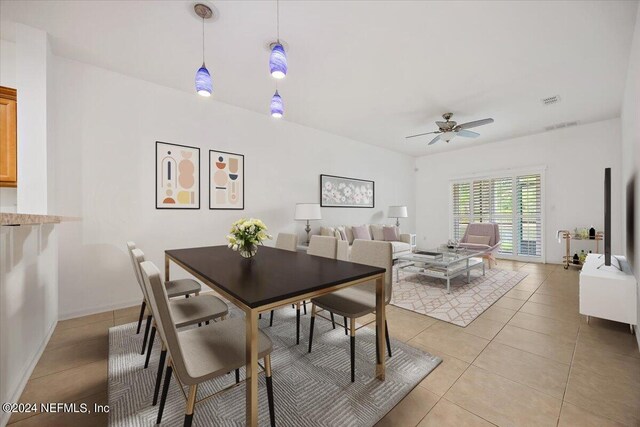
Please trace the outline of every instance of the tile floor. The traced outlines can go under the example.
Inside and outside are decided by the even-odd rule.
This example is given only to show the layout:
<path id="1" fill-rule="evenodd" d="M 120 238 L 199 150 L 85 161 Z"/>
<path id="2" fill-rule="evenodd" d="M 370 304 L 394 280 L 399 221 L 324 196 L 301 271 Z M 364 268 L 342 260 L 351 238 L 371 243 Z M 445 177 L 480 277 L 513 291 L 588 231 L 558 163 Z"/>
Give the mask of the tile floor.
<path id="1" fill-rule="evenodd" d="M 566 271 L 560 266 L 501 261 L 498 268 L 526 270 L 530 275 L 464 329 L 426 316 L 390 306 L 387 311 L 391 336 L 442 357 L 443 362 L 379 422 L 380 426 L 578 426 L 640 426 L 640 353 L 627 325 L 595 319 L 589 325 L 578 313 L 578 271 Z M 136 321 L 139 306 L 60 322 L 55 331 L 21 398 L 23 402 L 66 402 L 107 403 L 108 327 Z M 42 414 L 28 417 L 14 415 L 9 422 L 14 426 L 92 426 L 107 425 L 107 415 Z M 374 319 L 368 317 L 360 320 L 365 323 Z"/>

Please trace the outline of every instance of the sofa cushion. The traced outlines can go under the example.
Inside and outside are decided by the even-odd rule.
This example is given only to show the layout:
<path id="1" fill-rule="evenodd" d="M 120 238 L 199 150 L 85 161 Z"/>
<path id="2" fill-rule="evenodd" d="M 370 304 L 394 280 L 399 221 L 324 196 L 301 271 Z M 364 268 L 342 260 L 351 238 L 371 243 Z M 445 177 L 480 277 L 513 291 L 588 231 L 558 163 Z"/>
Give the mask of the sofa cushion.
<path id="1" fill-rule="evenodd" d="M 354 239 L 353 231 L 351 226 L 344 226 L 344 228 L 347 238 L 347 240 L 350 245 L 353 243 Z"/>
<path id="2" fill-rule="evenodd" d="M 370 225 L 372 239 L 375 240 L 380 241 L 384 241 L 383 226 L 384 225 L 375 224 L 371 224 L 373 225 Z"/>
<path id="3" fill-rule="evenodd" d="M 398 232 L 398 228 L 395 226 L 384 226 L 383 229 L 383 236 L 385 241 L 400 241 L 399 233 Z"/>
<path id="4" fill-rule="evenodd" d="M 485 245 L 489 245 L 490 239 L 491 237 L 487 235 L 488 236 L 467 235 L 466 243 L 477 244 Z"/>
<path id="5" fill-rule="evenodd" d="M 352 227 L 353 234 L 354 236 L 354 240 L 356 239 L 371 240 L 371 235 L 369 231 L 369 227 L 366 225 L 361 225 L 363 226 L 358 226 Z"/>
<path id="6" fill-rule="evenodd" d="M 410 252 L 411 250 L 411 245 L 407 243 L 399 241 L 393 241 L 389 243 L 391 243 L 393 252 L 395 254 L 401 252 Z"/>

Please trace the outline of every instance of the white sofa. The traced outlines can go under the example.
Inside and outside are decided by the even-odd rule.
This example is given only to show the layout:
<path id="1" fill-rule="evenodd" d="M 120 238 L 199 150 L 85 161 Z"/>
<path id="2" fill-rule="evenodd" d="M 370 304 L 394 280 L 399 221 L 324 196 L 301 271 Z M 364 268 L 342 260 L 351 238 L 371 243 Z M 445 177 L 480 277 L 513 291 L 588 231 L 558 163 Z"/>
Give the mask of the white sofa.
<path id="1" fill-rule="evenodd" d="M 335 227 L 321 227 L 320 234 L 322 235 L 336 237 L 338 240 L 338 259 L 346 260 L 350 259 L 350 250 L 354 240 L 354 235 L 352 230 L 352 226 L 339 226 Z M 393 252 L 393 260 L 395 260 L 400 256 L 411 253 L 412 249 L 412 245 L 415 245 L 415 235 L 403 233 L 402 235 L 398 230 L 399 241 L 388 241 L 391 243 Z M 390 225 L 376 224 L 368 224 L 367 227 L 372 240 L 384 241 L 383 227 L 391 227 Z"/>

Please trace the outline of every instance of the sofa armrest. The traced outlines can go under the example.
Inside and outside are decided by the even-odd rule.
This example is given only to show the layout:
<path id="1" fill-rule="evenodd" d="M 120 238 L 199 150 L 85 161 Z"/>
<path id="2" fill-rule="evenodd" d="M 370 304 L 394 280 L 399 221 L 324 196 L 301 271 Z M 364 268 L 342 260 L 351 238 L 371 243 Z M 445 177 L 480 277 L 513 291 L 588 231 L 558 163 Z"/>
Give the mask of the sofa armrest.
<path id="1" fill-rule="evenodd" d="M 415 246 L 416 244 L 416 235 L 414 234 L 402 233 L 404 234 L 400 234 L 400 241 L 406 243 L 410 244 L 411 246 Z"/>
<path id="2" fill-rule="evenodd" d="M 337 254 L 336 258 L 339 260 L 344 261 L 348 261 L 349 255 L 349 242 L 345 240 L 338 240 L 337 245 Z"/>

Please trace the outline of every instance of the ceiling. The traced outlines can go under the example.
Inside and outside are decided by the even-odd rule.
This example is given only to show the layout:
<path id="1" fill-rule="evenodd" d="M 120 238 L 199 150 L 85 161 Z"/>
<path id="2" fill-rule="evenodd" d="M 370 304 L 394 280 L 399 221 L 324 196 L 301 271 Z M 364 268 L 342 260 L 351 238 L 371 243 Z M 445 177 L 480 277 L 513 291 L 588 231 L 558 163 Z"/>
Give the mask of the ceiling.
<path id="1" fill-rule="evenodd" d="M 582 124 L 619 116 L 638 2 L 601 1 L 510 2 L 468 1 L 455 2 L 381 1 L 282 1 L 280 5 L 280 36 L 288 44 L 289 73 L 278 87 L 286 105 L 286 120 L 413 155 L 424 155 L 541 132 L 547 126 L 576 121 Z M 201 23 L 193 12 L 193 1 L 2 1 L 0 10 L 2 37 L 11 40 L 12 21 L 22 23 L 48 31 L 53 53 L 194 94 L 194 75 L 201 62 Z M 276 1 L 214 1 L 219 17 L 206 25 L 206 62 L 214 80 L 214 99 L 265 114 L 276 83 L 268 74 L 268 44 L 276 35 Z M 449 110 L 459 123 L 493 116 L 495 123 L 477 129 L 482 136 L 474 140 L 457 138 L 450 143 L 427 146 L 430 136 L 405 140 L 406 135 L 436 130 L 434 121 Z M 559 94 L 562 102 L 544 107 L 540 99 Z"/>

